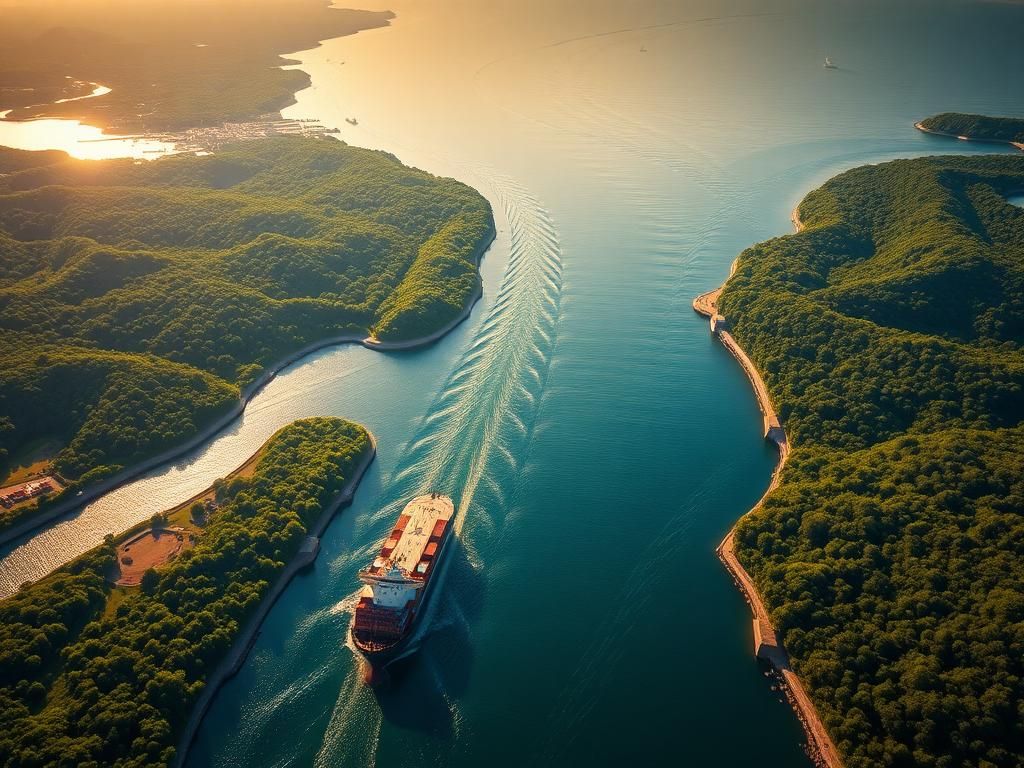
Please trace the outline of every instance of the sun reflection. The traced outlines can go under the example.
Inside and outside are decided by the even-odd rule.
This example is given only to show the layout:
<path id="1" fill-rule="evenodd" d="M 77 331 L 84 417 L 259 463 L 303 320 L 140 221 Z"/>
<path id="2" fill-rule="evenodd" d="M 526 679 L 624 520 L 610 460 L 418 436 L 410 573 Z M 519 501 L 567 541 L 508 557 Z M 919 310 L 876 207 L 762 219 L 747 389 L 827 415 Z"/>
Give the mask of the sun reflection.
<path id="1" fill-rule="evenodd" d="M 12 121 L 4 119 L 6 112 L 0 115 L 0 145 L 29 150 L 55 149 L 64 151 L 75 158 L 96 160 L 123 157 L 153 159 L 174 151 L 174 144 L 144 137 L 120 136 L 105 134 L 99 128 L 84 124 L 77 120 L 53 119 L 43 119 L 23 121 Z"/>

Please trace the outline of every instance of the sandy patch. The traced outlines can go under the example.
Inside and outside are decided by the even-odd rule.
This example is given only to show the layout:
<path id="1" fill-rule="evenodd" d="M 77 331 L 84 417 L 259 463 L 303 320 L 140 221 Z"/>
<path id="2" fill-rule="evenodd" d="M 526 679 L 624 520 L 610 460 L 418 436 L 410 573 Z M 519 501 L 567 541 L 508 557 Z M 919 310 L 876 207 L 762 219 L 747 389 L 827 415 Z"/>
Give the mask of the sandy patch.
<path id="1" fill-rule="evenodd" d="M 157 567 L 169 561 L 186 549 L 192 546 L 192 537 L 188 532 L 181 529 L 160 528 L 147 530 L 134 536 L 117 548 L 118 574 L 115 583 L 121 586 L 133 586 L 139 584 L 143 575 L 148 569 Z"/>

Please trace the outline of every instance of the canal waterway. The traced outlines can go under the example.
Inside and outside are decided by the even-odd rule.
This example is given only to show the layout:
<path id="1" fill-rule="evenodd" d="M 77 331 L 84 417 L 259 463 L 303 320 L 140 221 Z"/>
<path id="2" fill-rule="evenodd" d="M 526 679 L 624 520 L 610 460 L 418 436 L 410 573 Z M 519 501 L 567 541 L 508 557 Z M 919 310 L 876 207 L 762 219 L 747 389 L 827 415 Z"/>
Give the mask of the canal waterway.
<path id="1" fill-rule="evenodd" d="M 408 163 L 476 185 L 493 203 L 500 235 L 482 265 L 486 293 L 469 320 L 431 349 L 384 354 L 349 345 L 319 352 L 288 368 L 252 401 L 241 420 L 202 449 L 97 501 L 78 515 L 0 553 L 0 583 L 7 591 L 118 530 L 192 494 L 233 469 L 277 428 L 299 417 L 331 413 L 364 422 L 378 438 L 379 456 L 349 508 L 329 527 L 316 566 L 293 582 L 271 613 L 245 667 L 217 696 L 188 760 L 191 766 L 751 765 L 804 766 L 799 725 L 751 659 L 749 611 L 714 555 L 714 546 L 766 487 L 777 455 L 760 437 L 761 418 L 745 375 L 690 308 L 691 297 L 720 283 L 738 252 L 753 242 L 791 231 L 787 215 L 803 194 L 837 172 L 862 163 L 929 153 L 1002 151 L 920 134 L 911 126 L 924 115 L 947 110 L 1018 114 L 1021 90 L 1006 73 L 1022 70 L 1024 52 L 1018 44 L 1024 9 L 1005 4 L 852 2 L 637 2 L 621 6 L 533 0 L 512 4 L 443 0 L 360 3 L 398 13 L 393 24 L 294 54 L 313 81 L 286 116 L 319 118 L 351 143 L 386 150 Z M 426 489 L 450 493 L 458 502 L 459 541 L 419 656 L 381 692 L 363 687 L 356 659 L 346 642 L 358 569 L 369 560 L 406 499 Z"/>

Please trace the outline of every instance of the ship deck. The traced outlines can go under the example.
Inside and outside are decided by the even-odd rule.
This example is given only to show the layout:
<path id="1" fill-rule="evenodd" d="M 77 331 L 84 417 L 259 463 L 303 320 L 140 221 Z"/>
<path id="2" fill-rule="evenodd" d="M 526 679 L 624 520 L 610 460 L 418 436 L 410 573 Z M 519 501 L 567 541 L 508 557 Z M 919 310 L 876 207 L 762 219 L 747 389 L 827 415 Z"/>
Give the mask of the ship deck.
<path id="1" fill-rule="evenodd" d="M 394 564 L 411 572 L 420 561 L 430 539 L 435 525 L 438 520 L 450 521 L 454 513 L 453 501 L 441 495 L 436 498 L 427 495 L 413 499 L 403 510 L 403 515 L 408 515 L 409 519 L 391 557 Z"/>

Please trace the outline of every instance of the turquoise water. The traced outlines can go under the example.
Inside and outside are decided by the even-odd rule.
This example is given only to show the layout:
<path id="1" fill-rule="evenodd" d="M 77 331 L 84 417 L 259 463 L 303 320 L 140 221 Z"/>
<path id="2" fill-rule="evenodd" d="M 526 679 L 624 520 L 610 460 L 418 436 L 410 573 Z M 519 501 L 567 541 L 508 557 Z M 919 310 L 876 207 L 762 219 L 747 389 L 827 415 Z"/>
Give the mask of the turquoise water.
<path id="1" fill-rule="evenodd" d="M 197 453 L 101 500 L 50 531 L 5 552 L 0 578 L 15 584 L 131 520 L 141 519 L 228 472 L 281 424 L 312 414 L 338 414 L 364 422 L 378 437 L 380 454 L 350 507 L 329 527 L 316 566 L 294 581 L 272 612 L 243 670 L 218 695 L 190 756 L 190 766 L 662 765 L 805 766 L 799 725 L 751 659 L 749 612 L 714 555 L 714 546 L 766 487 L 776 455 L 761 439 L 758 409 L 742 372 L 689 308 L 693 295 L 721 283 L 737 253 L 753 242 L 790 231 L 789 212 L 805 192 L 846 167 L 913 154 L 994 150 L 919 134 L 912 123 L 943 109 L 1019 115 L 1020 89 L 1005 73 L 1022 71 L 1024 8 L 992 3 L 641 2 L 622 9 L 535 0 L 513 4 L 408 1 L 369 3 L 397 11 L 394 26 L 332 41 L 298 56 L 314 82 L 288 114 L 318 117 L 352 143 L 387 149 L 407 162 L 468 181 L 493 202 L 500 235 L 484 262 L 485 296 L 468 322 L 430 350 L 386 355 L 348 346 L 320 352 L 287 370 L 255 399 L 238 425 Z M 459 543 L 418 656 L 381 692 L 365 688 L 346 638 L 358 569 L 367 562 L 407 498 L 426 488 L 451 493 L 459 505 Z M 823 70 L 827 54 L 841 69 Z"/>
<path id="2" fill-rule="evenodd" d="M 691 296 L 720 282 L 737 253 L 752 242 L 789 231 L 788 214 L 801 195 L 840 169 L 918 153 L 991 151 L 918 134 L 913 120 L 945 108 L 1016 114 L 1023 106 L 1004 71 L 1018 71 L 1024 57 L 1009 32 L 1021 28 L 1021 9 L 952 4 L 920 6 L 844 3 L 826 12 L 798 2 L 771 9 L 734 2 L 726 18 L 717 5 L 650 4 L 619 13 L 580 14 L 574 5 L 535 4 L 532 14 L 453 4 L 398 5 L 395 26 L 335 42 L 300 56 L 315 85 L 291 112 L 340 124 L 348 141 L 389 149 L 408 161 L 473 182 L 493 199 L 506 240 L 487 259 L 495 273 L 506 259 L 528 273 L 488 284 L 488 300 L 461 339 L 426 357 L 451 356 L 439 398 L 421 411 L 395 403 L 380 463 L 352 509 L 330 529 L 317 569 L 297 582 L 274 611 L 249 663 L 217 700 L 191 756 L 194 766 L 631 764 L 747 766 L 760 756 L 772 765 L 804 765 L 799 726 L 751 660 L 749 612 L 712 553 L 727 528 L 761 495 L 776 457 L 760 439 L 758 411 L 743 375 L 690 309 Z M 461 498 L 461 555 L 451 563 L 442 604 L 415 663 L 384 693 L 361 686 L 351 651 L 343 645 L 355 574 L 384 534 L 402 500 L 428 484 Z M 841 65 L 834 73 L 820 67 L 826 54 Z M 968 61 L 947 53 L 970 45 Z M 340 398 L 335 412 L 358 415 Z"/>

